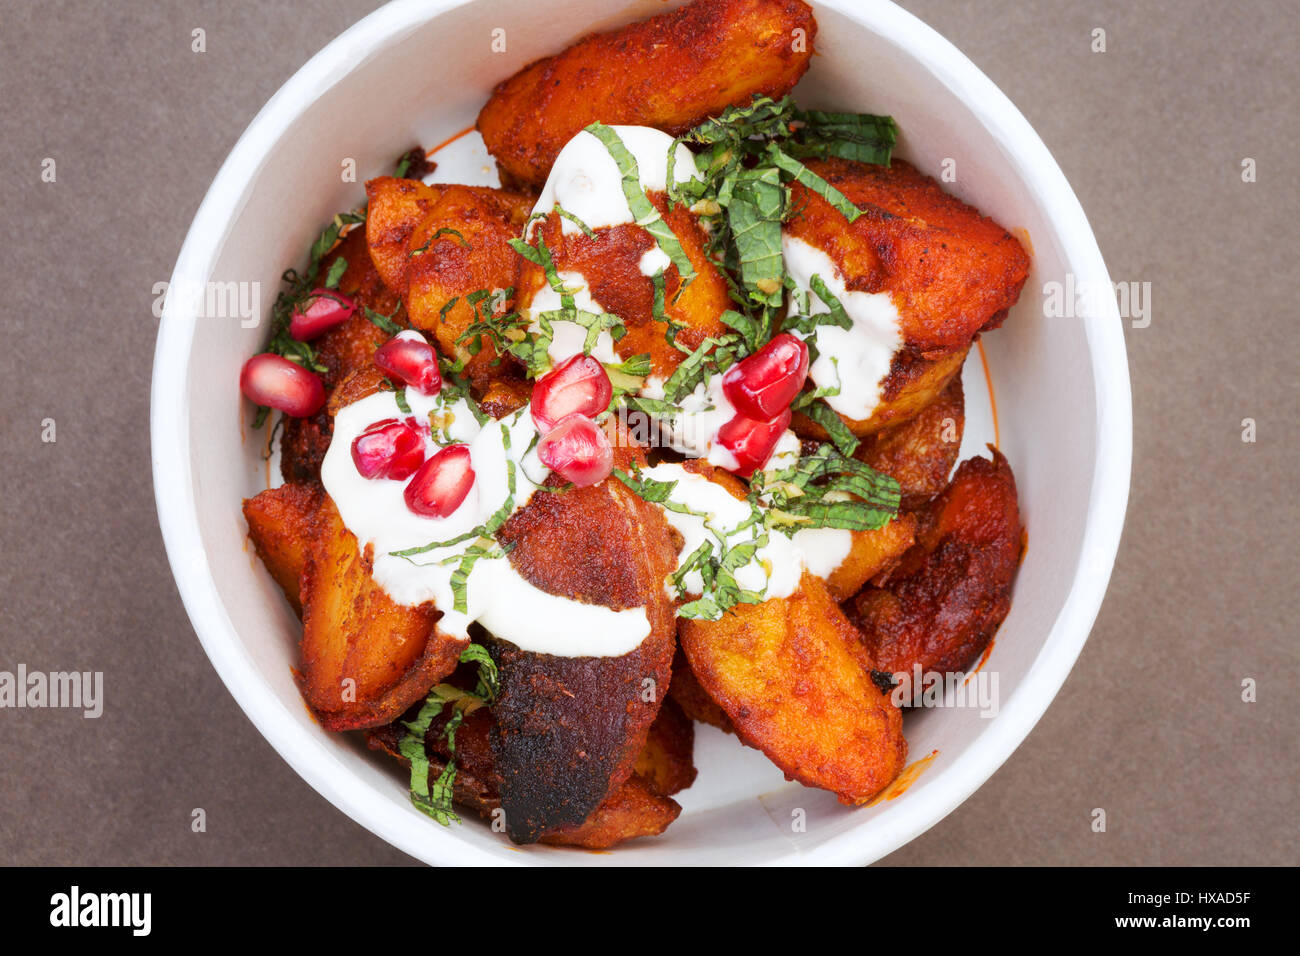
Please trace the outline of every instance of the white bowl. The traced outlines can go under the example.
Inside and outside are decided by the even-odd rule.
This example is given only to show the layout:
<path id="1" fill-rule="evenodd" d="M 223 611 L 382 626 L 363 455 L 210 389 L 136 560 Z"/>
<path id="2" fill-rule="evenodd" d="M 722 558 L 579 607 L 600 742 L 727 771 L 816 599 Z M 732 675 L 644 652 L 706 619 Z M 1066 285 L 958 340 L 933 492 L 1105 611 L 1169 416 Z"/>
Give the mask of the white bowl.
<path id="1" fill-rule="evenodd" d="M 1030 541 L 1011 608 L 987 665 L 999 676 L 1000 710 L 989 720 L 973 709 L 933 709 L 910 715 L 906 726 L 912 758 L 939 753 L 900 798 L 850 811 L 825 793 L 789 784 L 757 754 L 702 726 L 696 751 L 701 780 L 683 795 L 684 814 L 664 835 L 601 854 L 542 847 L 516 848 L 474 821 L 445 830 L 411 807 L 401 773 L 349 735 L 327 734 L 312 721 L 290 676 L 299 624 L 248 546 L 239 501 L 267 486 L 268 470 L 236 384 L 241 363 L 264 344 L 266 332 L 231 319 L 201 318 L 192 297 L 169 295 L 157 341 L 152 398 L 153 468 L 161 526 L 175 577 L 193 625 L 219 674 L 260 732 L 311 785 L 348 815 L 397 847 L 429 863 L 589 864 L 862 863 L 879 858 L 931 827 L 983 783 L 1023 740 L 1062 685 L 1089 632 L 1108 582 L 1127 502 L 1131 448 L 1130 392 L 1121 322 L 1112 299 L 1100 297 L 1077 318 L 1043 317 L 1043 284 L 1072 276 L 1077 288 L 1105 288 L 1110 280 L 1085 215 L 1053 158 L 1018 110 L 957 49 L 917 19 L 890 4 L 829 0 L 815 4 L 820 27 L 812 70 L 796 92 L 803 104 L 890 113 L 902 127 L 899 153 L 935 176 L 953 159 L 958 179 L 948 188 L 1032 241 L 1035 268 L 1003 329 L 985 338 L 1000 419 L 1001 446 L 1015 469 Z M 493 85 L 532 59 L 558 50 L 578 35 L 663 10 L 660 0 L 632 3 L 612 21 L 606 0 L 553 0 L 523 4 L 507 0 L 398 0 L 349 28 L 294 75 L 254 119 L 222 167 L 197 214 L 174 270 L 173 290 L 227 281 L 260 283 L 261 314 L 268 316 L 282 269 L 303 261 L 307 244 L 335 212 L 363 201 L 361 186 L 341 180 L 344 159 L 355 159 L 358 181 L 390 171 L 392 159 L 413 143 L 435 144 L 471 124 Z M 982 370 L 970 362 L 970 444 L 991 435 Z M 490 53 L 494 28 L 505 28 L 507 53 Z M 805 810 L 806 832 L 791 832 L 791 809 Z"/>

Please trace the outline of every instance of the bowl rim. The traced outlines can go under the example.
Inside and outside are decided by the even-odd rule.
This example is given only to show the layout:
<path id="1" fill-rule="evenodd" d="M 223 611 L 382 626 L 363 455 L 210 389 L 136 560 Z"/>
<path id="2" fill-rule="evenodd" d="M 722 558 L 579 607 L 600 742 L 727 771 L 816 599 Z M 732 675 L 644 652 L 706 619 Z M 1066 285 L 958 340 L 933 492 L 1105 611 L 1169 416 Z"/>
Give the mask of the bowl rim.
<path id="1" fill-rule="evenodd" d="M 561 854 L 494 854 L 436 826 L 414 839 L 410 815 L 375 797 L 371 786 L 354 778 L 325 741 L 299 724 L 259 676 L 222 604 L 202 543 L 190 457 L 188 376 L 197 317 L 181 296 L 166 301 L 156 343 L 151 391 L 151 458 L 158 518 L 170 566 L 193 628 L 222 681 L 261 734 L 302 778 L 345 814 L 400 850 L 428 863 L 520 865 L 565 863 Z M 1072 585 L 1035 660 L 998 715 L 952 762 L 940 769 L 928 786 L 853 829 L 805 850 L 790 849 L 769 862 L 834 865 L 862 864 L 885 856 L 935 825 L 980 787 L 1025 739 L 1060 689 L 1088 637 L 1106 591 L 1122 532 L 1129 491 L 1132 447 L 1131 400 L 1126 348 L 1117 304 L 1107 296 L 1085 327 L 1096 393 L 1096 456 L 1082 542 Z M 222 165 L 195 215 L 173 270 L 171 287 L 208 279 L 268 150 L 321 94 L 368 59 L 367 53 L 472 0 L 392 0 L 338 35 L 285 82 L 249 124 Z M 1080 280 L 1109 282 L 1109 274 L 1082 206 L 1047 147 L 1009 98 L 945 37 L 892 2 L 861 10 L 853 0 L 815 0 L 818 6 L 834 9 L 901 47 L 947 88 L 1006 148 L 1006 158 L 1059 232 L 1065 260 Z"/>

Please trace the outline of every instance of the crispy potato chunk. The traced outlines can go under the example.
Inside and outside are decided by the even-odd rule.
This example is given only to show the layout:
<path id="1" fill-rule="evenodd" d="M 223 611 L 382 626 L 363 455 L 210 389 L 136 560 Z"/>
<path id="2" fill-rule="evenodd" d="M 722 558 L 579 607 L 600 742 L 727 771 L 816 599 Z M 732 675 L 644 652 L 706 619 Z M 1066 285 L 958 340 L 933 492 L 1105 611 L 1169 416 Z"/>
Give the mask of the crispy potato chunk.
<path id="1" fill-rule="evenodd" d="M 408 240 L 408 262 L 404 295 L 412 326 L 432 334 L 442 355 L 466 361 L 465 374 L 476 384 L 499 375 L 500 361 L 490 341 L 480 337 L 478 354 L 472 354 L 468 344 L 459 344 L 460 335 L 476 320 L 475 308 L 466 298 L 477 291 L 504 292 L 514 285 L 517 255 L 508 242 L 518 237 L 533 203 L 533 197 L 499 190 L 448 185 L 429 213 L 420 221 Z"/>
<path id="2" fill-rule="evenodd" d="M 921 358 L 906 350 L 895 353 L 890 371 L 883 384 L 881 400 L 868 419 L 856 420 L 840 416 L 856 436 L 862 438 L 871 436 L 888 427 L 894 427 L 910 420 L 934 402 L 951 381 L 959 376 L 968 347 L 931 359 Z M 829 436 L 823 428 L 800 412 L 795 412 L 791 426 L 802 437 L 826 440 Z"/>
<path id="3" fill-rule="evenodd" d="M 439 631 L 436 625 L 441 615 L 431 604 L 411 608 L 394 603 L 372 577 L 372 555 L 360 552 L 355 536 L 345 528 L 334 504 L 325 496 L 316 519 L 316 529 L 302 577 L 303 631 L 298 682 L 304 698 L 321 725 L 330 730 L 346 730 L 377 726 L 391 721 L 426 694 L 431 686 L 454 670 L 466 642 Z"/>
<path id="4" fill-rule="evenodd" d="M 851 532 L 852 543 L 849 554 L 824 582 L 835 601 L 841 601 L 853 595 L 869 580 L 893 565 L 914 543 L 916 522 L 912 515 L 900 514 L 883 527 L 875 530 Z"/>
<path id="5" fill-rule="evenodd" d="M 300 580 L 307 563 L 310 545 L 314 532 L 314 521 L 321 504 L 323 494 L 318 487 L 305 484 L 287 484 L 266 490 L 243 502 L 243 511 L 256 552 L 297 613 L 301 616 Z"/>
<path id="6" fill-rule="evenodd" d="M 917 543 L 896 569 L 879 578 L 853 600 L 853 613 L 875 667 L 893 673 L 910 673 L 916 664 L 924 671 L 957 671 L 966 668 L 984 649 L 1009 610 L 1011 588 L 1018 569 L 1023 532 L 1018 509 L 1015 480 L 1007 460 L 994 448 L 992 460 L 976 457 L 961 464 L 949 485 L 922 513 Z"/>
<path id="7" fill-rule="evenodd" d="M 540 188 L 563 144 L 592 122 L 656 127 L 676 136 L 730 106 L 748 103 L 755 93 L 779 98 L 789 92 L 808 67 L 817 26 L 810 7 L 799 0 L 698 0 L 688 5 L 606 33 L 586 36 L 560 54 L 535 61 L 498 86 L 478 117 L 477 128 L 507 178 Z"/>
<path id="8" fill-rule="evenodd" d="M 792 186 L 792 203 L 797 212 L 787 224 L 788 233 L 825 252 L 845 277 L 850 291 L 889 292 L 898 309 L 905 347 L 928 358 L 967 348 L 977 333 L 998 327 L 1017 298 L 1028 275 L 1030 260 L 1018 240 L 1000 225 L 947 193 L 933 180 L 899 159 L 887 167 L 837 159 L 811 161 L 808 165 L 865 212 L 852 225 L 826 201 L 799 183 Z"/>
<path id="9" fill-rule="evenodd" d="M 818 578 L 805 573 L 798 590 L 789 597 L 733 607 L 717 621 L 682 620 L 678 637 L 700 685 L 725 710 L 742 742 L 762 750 L 791 779 L 835 792 L 845 804 L 862 803 L 885 787 L 902 770 L 907 749 L 899 710 L 872 680 L 860 637 Z"/>
<path id="10" fill-rule="evenodd" d="M 493 710 L 498 723 L 492 738 L 494 761 L 502 780 L 500 791 L 508 835 L 518 843 L 534 842 L 545 832 L 581 824 L 631 773 L 644 744 L 670 682 L 675 640 L 675 609 L 662 584 L 676 564 L 668 527 L 660 511 L 611 478 L 597 485 L 558 493 L 538 493 L 503 526 L 498 539 L 513 547 L 509 559 L 521 575 L 543 591 L 615 609 L 645 607 L 652 631 L 637 649 L 618 657 L 562 657 L 528 652 L 493 637 L 486 640 L 500 671 L 501 694 Z M 625 435 L 616 448 L 616 466 L 627 469 L 639 455 Z"/>
<path id="11" fill-rule="evenodd" d="M 585 277 L 592 297 L 608 312 L 620 316 L 628 332 L 613 345 L 621 359 L 649 352 L 653 375 L 666 379 L 686 355 L 667 341 L 668 323 L 654 319 L 654 282 L 640 270 L 640 258 L 657 244 L 651 234 L 635 224 L 594 229 L 594 237 L 563 233 L 559 216 L 553 213 L 537 228 L 559 272 L 579 272 Z M 694 349 L 708 337 L 722 334 L 727 330 L 718 317 L 732 306 L 725 280 L 706 254 L 707 238 L 694 215 L 681 206 L 669 211 L 664 193 L 653 193 L 649 195 L 678 238 L 697 275 L 679 295 L 680 275 L 675 265 L 665 269 L 665 317 L 680 327 L 675 340 L 687 349 Z M 521 258 L 517 283 L 520 304 L 527 305 L 548 282 L 543 267 Z"/>
<path id="12" fill-rule="evenodd" d="M 368 206 L 365 233 L 371 259 L 384 284 L 397 296 L 403 295 L 406 288 L 406 272 L 409 262 L 409 241 L 415 230 L 436 205 L 447 187 L 442 185 L 431 186 L 415 180 L 393 177 L 379 177 L 366 183 Z"/>
<path id="13" fill-rule="evenodd" d="M 939 397 L 908 422 L 883 430 L 861 444 L 854 456 L 879 471 L 896 479 L 899 483 L 905 509 L 916 509 L 945 489 L 959 452 L 964 428 L 964 395 L 960 376 L 954 376 Z"/>
<path id="14" fill-rule="evenodd" d="M 687 788 L 692 784 L 697 774 L 693 761 L 694 727 L 677 702 L 670 697 L 665 700 L 650 730 L 644 747 L 635 765 L 635 775 L 643 779 L 653 791 L 663 796 L 670 796 Z"/>

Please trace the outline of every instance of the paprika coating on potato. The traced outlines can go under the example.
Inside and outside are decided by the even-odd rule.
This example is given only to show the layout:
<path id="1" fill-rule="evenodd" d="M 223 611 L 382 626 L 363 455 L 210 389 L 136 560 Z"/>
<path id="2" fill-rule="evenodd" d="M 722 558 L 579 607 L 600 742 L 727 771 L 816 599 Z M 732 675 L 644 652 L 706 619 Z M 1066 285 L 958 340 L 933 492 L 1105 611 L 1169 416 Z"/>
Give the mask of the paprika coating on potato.
<path id="1" fill-rule="evenodd" d="M 442 614 L 429 603 L 414 608 L 395 603 L 373 579 L 371 548 L 359 549 L 357 539 L 344 525 L 333 502 L 326 495 L 315 520 L 315 529 L 302 578 L 303 630 L 296 678 L 305 700 L 321 725 L 329 730 L 359 729 L 388 723 L 421 698 L 438 681 L 453 671 L 467 642 L 440 631 L 436 625 Z"/>
<path id="2" fill-rule="evenodd" d="M 960 375 L 954 377 L 935 401 L 925 407 L 917 416 L 902 424 L 883 430 L 859 445 L 854 457 L 898 481 L 904 509 L 917 509 L 944 489 L 959 454 L 964 428 L 964 393 Z"/>
<path id="3" fill-rule="evenodd" d="M 868 652 L 878 669 L 892 673 L 911 673 L 915 664 L 927 671 L 950 672 L 963 670 L 980 655 L 1010 609 L 1011 590 L 1018 568 L 1023 536 L 1014 477 L 1004 455 L 992 448 L 992 460 L 978 457 L 962 462 L 948 487 L 921 512 L 917 544 L 905 555 L 899 565 L 859 593 L 852 602 L 852 611 Z"/>
<path id="4" fill-rule="evenodd" d="M 826 200 L 798 182 L 791 186 L 792 216 L 784 226 L 786 233 L 826 253 L 842 275 L 849 290 L 870 293 L 889 292 L 898 313 L 904 347 L 921 358 L 934 358 L 968 348 L 977 333 L 997 328 L 1017 300 L 1028 275 L 1030 261 L 1019 241 L 1000 225 L 942 189 L 937 182 L 898 158 L 887 167 L 834 158 L 808 161 L 808 167 L 841 192 L 863 212 L 852 224 Z"/>
<path id="5" fill-rule="evenodd" d="M 810 7 L 801 0 L 698 0 L 692 3 L 612 31 L 586 36 L 559 54 L 537 60 L 498 85 L 478 116 L 477 127 L 503 173 L 503 180 L 541 188 L 558 153 L 568 140 L 593 122 L 654 127 L 677 136 L 731 106 L 747 104 L 755 94 L 779 98 L 789 92 L 808 67 L 817 27 Z"/>

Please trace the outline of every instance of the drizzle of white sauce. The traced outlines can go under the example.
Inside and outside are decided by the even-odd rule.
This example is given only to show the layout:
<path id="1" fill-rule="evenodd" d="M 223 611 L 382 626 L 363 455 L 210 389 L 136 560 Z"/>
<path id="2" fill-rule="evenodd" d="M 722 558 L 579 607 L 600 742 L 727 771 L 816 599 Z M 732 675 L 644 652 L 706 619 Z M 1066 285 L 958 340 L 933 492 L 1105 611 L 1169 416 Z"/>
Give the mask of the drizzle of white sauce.
<path id="1" fill-rule="evenodd" d="M 550 322 L 553 338 L 546 352 L 555 366 L 574 355 L 583 354 L 587 330 L 577 323 L 561 320 Z M 530 321 L 528 333 L 535 336 L 542 331 L 538 316 L 542 313 L 560 310 L 563 306 L 561 294 L 548 284 L 536 292 L 524 311 Z M 584 276 L 577 272 L 566 271 L 558 273 L 558 277 L 566 291 L 573 295 L 573 306 L 580 311 L 604 313 L 604 309 L 592 296 Z M 607 331 L 601 331 L 590 354 L 599 361 L 608 364 L 619 364 L 622 360 L 616 352 L 612 335 Z"/>
<path id="2" fill-rule="evenodd" d="M 738 585 L 743 589 L 762 594 L 766 599 L 787 597 L 796 591 L 804 569 L 823 577 L 833 572 L 848 554 L 852 540 L 849 532 L 838 529 L 811 529 L 798 532 L 792 537 L 778 531 L 767 531 L 761 522 L 752 522 L 753 512 L 748 502 L 736 498 L 721 485 L 688 471 L 680 464 L 665 463 L 644 470 L 643 474 L 658 481 L 676 482 L 667 499 L 687 511 L 663 508 L 664 517 L 682 536 L 684 543 L 679 556 L 677 571 L 704 541 L 712 542 L 717 556 L 724 546 L 727 550 L 766 536 L 767 540 L 744 564 L 733 570 Z M 689 571 L 681 581 L 686 594 L 699 595 L 704 581 L 699 571 Z"/>
<path id="3" fill-rule="evenodd" d="M 825 400 L 832 409 L 849 419 L 867 420 L 882 400 L 882 380 L 888 375 L 893 357 L 903 344 L 898 311 L 888 292 L 868 293 L 847 290 L 844 277 L 830 258 L 821 250 L 787 233 L 783 233 L 783 253 L 787 270 L 799 289 L 809 292 L 810 314 L 828 313 L 831 309 L 811 291 L 811 278 L 816 274 L 839 301 L 852 322 L 850 329 L 825 324 L 816 328 L 812 337 L 820 356 L 810 365 L 809 377 L 817 387 L 839 387 L 838 394 L 827 396 Z"/>
<path id="4" fill-rule="evenodd" d="M 718 431 L 735 416 L 736 411 L 723 392 L 721 375 L 713 375 L 700 383 L 678 402 L 679 413 L 659 419 L 660 436 L 667 446 L 689 457 L 704 458 L 717 467 L 732 470 L 739 466 L 734 455 L 717 441 Z M 664 379 L 653 376 L 647 378 L 639 393 L 644 397 L 659 400 L 664 398 Z"/>
<path id="5" fill-rule="evenodd" d="M 595 136 L 584 130 L 569 140 L 559 153 L 533 210 L 534 214 L 552 212 L 557 205 L 592 229 L 636 222 L 623 190 L 622 177 L 616 162 L 606 146 Z M 636 161 L 641 188 L 647 192 L 667 190 L 668 156 L 674 137 L 651 127 L 617 125 L 612 127 Z M 693 154 L 684 144 L 678 144 L 673 171 L 674 182 L 680 183 L 699 177 Z M 582 230 L 566 218 L 561 225 L 563 234 L 576 234 Z"/>
<path id="6" fill-rule="evenodd" d="M 649 277 L 665 271 L 671 264 L 671 259 L 657 243 L 641 256 L 638 266 L 642 275 Z"/>
<path id="7" fill-rule="evenodd" d="M 644 608 L 617 610 L 575 601 L 537 589 L 517 572 L 506 557 L 482 557 L 474 563 L 465 585 L 466 611 L 456 611 L 452 577 L 460 556 L 474 541 L 442 547 L 406 559 L 391 553 L 453 539 L 484 524 L 509 499 L 508 468 L 513 461 L 516 478 L 514 510 L 527 504 L 548 473 L 533 449 L 537 433 L 529 408 L 480 426 L 464 398 L 446 405 L 441 396 L 427 397 L 408 389 L 404 392 L 414 419 L 425 422 L 432 411 L 440 422 L 439 435 L 468 444 L 476 480 L 465 500 L 451 515 L 439 519 L 411 513 L 402 496 L 406 481 L 364 479 L 351 458 L 351 443 L 369 426 L 384 419 L 403 418 L 392 392 L 378 392 L 341 409 L 335 417 L 333 437 L 322 466 L 322 481 L 347 528 L 356 536 L 360 548 L 373 547 L 373 578 L 395 602 L 412 607 L 431 601 L 443 614 L 438 628 L 466 640 L 470 622 L 479 621 L 496 636 L 527 650 L 564 656 L 620 656 L 638 647 L 651 630 Z M 429 437 L 427 451 L 431 454 L 439 448 Z"/>

